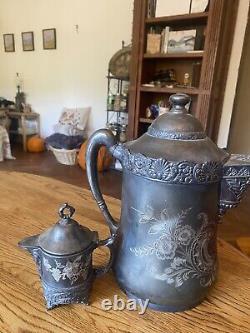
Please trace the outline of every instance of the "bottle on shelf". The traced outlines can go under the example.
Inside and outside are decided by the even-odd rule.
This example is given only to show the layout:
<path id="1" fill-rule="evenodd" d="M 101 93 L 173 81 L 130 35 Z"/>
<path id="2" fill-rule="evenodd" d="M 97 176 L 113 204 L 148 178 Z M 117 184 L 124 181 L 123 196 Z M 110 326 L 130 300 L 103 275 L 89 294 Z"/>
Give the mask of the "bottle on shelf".
<path id="1" fill-rule="evenodd" d="M 120 111 L 121 101 L 121 95 L 118 93 L 117 93 L 114 100 L 114 111 Z"/>
<path id="2" fill-rule="evenodd" d="M 113 110 L 114 106 L 114 95 L 110 92 L 108 93 L 107 104 L 107 109 L 109 110 Z"/>

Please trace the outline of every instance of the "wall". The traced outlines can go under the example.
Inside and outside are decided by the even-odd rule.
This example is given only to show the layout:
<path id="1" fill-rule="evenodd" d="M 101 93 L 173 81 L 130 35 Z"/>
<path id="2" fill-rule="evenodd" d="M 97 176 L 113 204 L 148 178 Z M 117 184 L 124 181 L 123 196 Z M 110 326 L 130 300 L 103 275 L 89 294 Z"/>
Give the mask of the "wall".
<path id="1" fill-rule="evenodd" d="M 222 112 L 222 114 L 217 142 L 219 146 L 223 148 L 227 146 L 233 107 L 239 70 L 240 63 L 243 45 L 248 16 L 249 5 L 250 1 L 248 0 L 239 0 L 239 5 L 236 24 L 234 37 L 231 56 L 227 81 Z"/>
<path id="2" fill-rule="evenodd" d="M 92 106 L 92 111 L 89 124 L 90 131 L 105 125 L 106 83 L 105 77 L 109 59 L 121 46 L 121 39 L 129 43 L 131 39 L 133 0 L 44 0 L 40 1 L 30 0 L 1 0 L 0 23 L 0 36 L 4 33 L 15 33 L 16 53 L 5 53 L 2 41 L 0 45 L 0 95 L 13 100 L 15 93 L 15 72 L 21 73 L 24 83 L 24 90 L 27 94 L 27 100 L 32 106 L 35 111 L 41 113 L 42 131 L 43 136 L 51 133 L 53 124 L 57 121 L 63 106 Z M 218 143 L 221 147 L 225 147 L 227 143 L 239 67 L 247 19 L 249 0 L 240 0 L 232 52 L 218 139 Z M 57 31 L 57 50 L 43 50 L 41 29 L 55 27 Z M 35 31 L 35 52 L 23 52 L 21 42 L 21 31 Z M 76 23 L 80 26 L 78 35 L 75 28 Z"/>
<path id="3" fill-rule="evenodd" d="M 57 121 L 63 107 L 92 106 L 92 111 L 89 126 L 90 131 L 105 125 L 106 113 L 105 114 L 107 82 L 105 78 L 107 74 L 108 62 L 111 57 L 121 46 L 121 40 L 131 43 L 133 0 L 43 0 L 39 1 L 29 0 L 1 0 L 0 25 L 0 34 L 7 33 L 15 33 L 16 53 L 5 53 L 2 41 L 0 45 L 0 96 L 13 100 L 16 92 L 15 85 L 15 72 L 21 73 L 24 90 L 27 94 L 27 102 L 31 104 L 34 110 L 41 114 L 42 135 L 46 136 L 51 133 L 53 124 Z M 42 31 L 46 28 L 57 28 L 57 50 L 42 50 Z M 35 43 L 35 52 L 22 52 L 21 32 L 34 31 Z M 77 34 L 75 24 L 80 26 Z"/>

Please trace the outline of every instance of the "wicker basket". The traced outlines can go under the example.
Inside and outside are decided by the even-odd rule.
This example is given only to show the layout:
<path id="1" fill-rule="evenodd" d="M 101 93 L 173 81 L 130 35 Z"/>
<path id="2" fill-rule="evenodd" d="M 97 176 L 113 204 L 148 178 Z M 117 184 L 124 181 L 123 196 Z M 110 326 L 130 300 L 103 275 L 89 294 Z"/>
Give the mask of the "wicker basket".
<path id="1" fill-rule="evenodd" d="M 59 163 L 66 165 L 73 165 L 77 164 L 77 155 L 79 151 L 79 149 L 65 150 L 67 149 L 58 149 L 54 148 L 51 146 L 49 146 L 49 148 L 53 153 Z"/>

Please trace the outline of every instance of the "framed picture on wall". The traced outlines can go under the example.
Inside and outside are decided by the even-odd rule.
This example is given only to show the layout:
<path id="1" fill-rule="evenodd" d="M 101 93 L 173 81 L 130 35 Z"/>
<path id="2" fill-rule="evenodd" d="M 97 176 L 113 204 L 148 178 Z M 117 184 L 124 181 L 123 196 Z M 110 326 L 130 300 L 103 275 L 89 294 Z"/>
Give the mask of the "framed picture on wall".
<path id="1" fill-rule="evenodd" d="M 5 52 L 15 52 L 15 47 L 14 34 L 4 34 L 3 36 L 4 42 L 4 46 Z"/>
<path id="2" fill-rule="evenodd" d="M 33 32 L 22 32 L 22 39 L 23 51 L 34 51 L 34 36 Z"/>
<path id="3" fill-rule="evenodd" d="M 52 29 L 45 29 L 42 31 L 43 35 L 43 48 L 47 50 L 56 49 L 56 29 L 54 28 L 50 28 Z"/>
<path id="4" fill-rule="evenodd" d="M 206 11 L 209 4 L 209 0 L 191 0 L 190 5 L 190 10 L 191 8 L 190 12 L 193 13 L 198 13 Z"/>

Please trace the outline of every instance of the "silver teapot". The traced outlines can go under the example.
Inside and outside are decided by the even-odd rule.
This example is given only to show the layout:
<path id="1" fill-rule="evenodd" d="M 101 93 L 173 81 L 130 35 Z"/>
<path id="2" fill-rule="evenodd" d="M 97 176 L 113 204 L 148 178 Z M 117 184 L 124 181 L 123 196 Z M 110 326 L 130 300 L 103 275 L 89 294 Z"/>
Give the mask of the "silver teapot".
<path id="1" fill-rule="evenodd" d="M 175 94 L 170 97 L 171 108 L 169 112 L 158 117 L 139 139 L 119 145 L 110 130 L 99 130 L 90 138 L 87 149 L 86 158 L 88 180 L 94 197 L 102 212 L 115 240 L 115 257 L 113 268 L 117 281 L 121 288 L 128 296 L 143 300 L 149 299 L 149 306 L 159 311 L 183 311 L 200 304 L 215 281 L 217 272 L 217 225 L 220 218 L 228 209 L 237 206 L 250 180 L 250 156 L 231 155 L 219 148 L 206 136 L 199 121 L 186 111 L 185 107 L 190 101 L 189 95 Z M 111 154 L 121 162 L 123 169 L 122 204 L 120 225 L 113 219 L 103 199 L 98 183 L 96 162 L 99 149 L 102 145 L 106 146 Z"/>
<path id="2" fill-rule="evenodd" d="M 39 235 L 32 236 L 20 241 L 18 245 L 22 248 L 28 250 L 33 257 L 37 265 L 43 288 L 48 310 L 60 304 L 80 303 L 88 305 L 90 292 L 94 278 L 107 272 L 111 266 L 113 258 L 113 250 L 112 245 L 114 239 L 111 237 L 105 240 L 99 240 L 98 233 L 87 228 L 77 223 L 72 217 L 75 211 L 73 207 L 65 203 L 59 210 L 60 219 L 55 225 Z M 93 267 L 92 262 L 92 253 L 98 246 L 107 246 L 110 250 L 111 256 L 108 264 L 104 267 Z"/>

